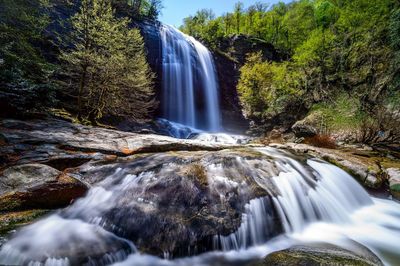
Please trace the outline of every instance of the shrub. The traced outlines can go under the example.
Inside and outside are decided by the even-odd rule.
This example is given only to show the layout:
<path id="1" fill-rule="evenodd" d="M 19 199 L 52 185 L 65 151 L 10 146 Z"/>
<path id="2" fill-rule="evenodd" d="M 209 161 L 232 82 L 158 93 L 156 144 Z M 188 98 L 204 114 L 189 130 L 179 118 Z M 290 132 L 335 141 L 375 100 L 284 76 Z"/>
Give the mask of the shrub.
<path id="1" fill-rule="evenodd" d="M 307 144 L 317 147 L 325 148 L 334 149 L 336 148 L 336 144 L 334 139 L 329 135 L 323 134 L 319 134 L 312 137 L 307 137 L 304 142 Z"/>

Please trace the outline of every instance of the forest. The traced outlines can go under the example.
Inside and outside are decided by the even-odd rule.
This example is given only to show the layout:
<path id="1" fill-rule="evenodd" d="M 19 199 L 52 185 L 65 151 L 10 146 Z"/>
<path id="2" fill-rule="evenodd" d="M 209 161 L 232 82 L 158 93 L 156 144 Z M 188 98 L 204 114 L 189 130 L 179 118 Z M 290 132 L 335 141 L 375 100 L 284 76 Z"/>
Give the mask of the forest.
<path id="1" fill-rule="evenodd" d="M 400 42 L 400 10 L 398 1 L 374 0 L 311 1 L 305 0 L 287 4 L 281 3 L 271 6 L 260 2 L 247 8 L 239 1 L 231 12 L 217 18 L 210 9 L 199 10 L 196 14 L 185 18 L 181 30 L 205 42 L 217 52 L 221 41 L 225 38 L 236 35 L 247 35 L 273 44 L 283 55 L 281 62 L 273 62 L 263 61 L 259 53 L 249 54 L 246 63 L 242 68 L 238 89 L 245 116 L 260 124 L 279 113 L 283 112 L 292 106 L 303 105 L 309 108 L 308 123 L 314 124 L 321 133 L 328 134 L 346 131 L 359 142 L 374 142 L 379 131 L 385 132 L 378 141 L 399 141 L 400 82 L 399 78 Z"/>
<path id="2" fill-rule="evenodd" d="M 399 266 L 400 261 L 400 2 L 396 0 L 296 0 L 244 1 L 107 0 L 0 0 L 0 265 L 59 266 L 272 266 L 365 266 Z"/>

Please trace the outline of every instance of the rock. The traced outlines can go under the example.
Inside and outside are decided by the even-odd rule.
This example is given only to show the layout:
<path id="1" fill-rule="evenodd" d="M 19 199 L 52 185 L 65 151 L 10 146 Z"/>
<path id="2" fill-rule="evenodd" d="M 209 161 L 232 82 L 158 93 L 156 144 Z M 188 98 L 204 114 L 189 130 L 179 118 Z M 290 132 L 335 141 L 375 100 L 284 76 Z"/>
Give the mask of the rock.
<path id="1" fill-rule="evenodd" d="M 400 169 L 396 168 L 391 168 L 387 169 L 387 175 L 388 175 L 390 191 L 393 197 L 399 200 L 400 200 Z"/>
<path id="2" fill-rule="evenodd" d="M 256 176 L 264 176 L 268 173 L 277 175 L 278 171 L 273 161 L 266 156 L 252 150 L 225 150 L 214 152 L 172 152 L 168 153 L 139 155 L 117 159 L 114 163 L 102 162 L 93 162 L 86 165 L 79 170 L 82 179 L 103 189 L 90 191 L 85 199 L 87 203 L 94 202 L 93 206 L 85 205 L 85 210 L 80 212 L 78 205 L 66 213 L 87 221 L 97 216 L 104 217 L 101 221 L 106 230 L 132 241 L 140 251 L 160 256 L 167 252 L 174 257 L 178 257 L 213 250 L 212 240 L 215 235 L 228 235 L 236 231 L 240 226 L 245 205 L 252 199 L 266 197 L 267 203 L 269 194 L 274 195 L 278 193 L 271 180 L 265 179 L 260 184 Z M 282 231 L 278 220 L 269 229 L 276 234 Z M 99 204 L 105 196 L 105 204 Z M 96 211 L 102 211 L 100 216 Z M 270 211 L 274 212 L 271 204 Z M 99 209 L 98 205 L 104 205 Z"/>
<path id="3" fill-rule="evenodd" d="M 309 266 L 326 266 L 335 265 L 358 266 L 364 266 L 368 265 L 373 266 L 383 266 L 383 263 L 370 251 L 364 248 L 362 256 L 348 250 L 334 246 L 324 247 L 296 246 L 291 248 L 273 253 L 267 256 L 262 263 L 256 264 L 259 266 L 265 265 L 284 266 L 288 265 Z"/>
<path id="4" fill-rule="evenodd" d="M 307 137 L 312 137 L 318 134 L 318 131 L 313 124 L 314 123 L 311 123 L 309 118 L 308 117 L 300 121 L 297 121 L 291 128 L 294 133 L 296 137 L 302 138 Z"/>
<path id="5" fill-rule="evenodd" d="M 180 140 L 169 137 L 150 134 L 146 135 L 96 127 L 92 127 L 74 124 L 66 121 L 53 119 L 51 120 L 38 120 L 32 121 L 4 120 L 0 121 L 0 128 L 8 139 L 11 147 L 0 147 L 0 152 L 21 156 L 22 152 L 24 156 L 18 160 L 28 159 L 23 162 L 30 161 L 41 162 L 53 159 L 49 154 L 53 153 L 58 155 L 63 154 L 69 158 L 76 157 L 76 152 L 87 154 L 82 158 L 92 158 L 100 154 L 107 155 L 128 156 L 134 154 L 150 152 L 178 151 L 183 150 L 193 151 L 202 150 L 221 150 L 231 146 L 216 144 L 209 144 L 197 141 L 185 140 Z"/>
<path id="6" fill-rule="evenodd" d="M 0 176 L 0 211 L 8 211 L 32 209 L 50 209 L 68 206 L 71 201 L 84 195 L 88 187 L 81 182 L 53 168 L 46 165 L 36 164 L 26 164 L 6 168 Z"/>

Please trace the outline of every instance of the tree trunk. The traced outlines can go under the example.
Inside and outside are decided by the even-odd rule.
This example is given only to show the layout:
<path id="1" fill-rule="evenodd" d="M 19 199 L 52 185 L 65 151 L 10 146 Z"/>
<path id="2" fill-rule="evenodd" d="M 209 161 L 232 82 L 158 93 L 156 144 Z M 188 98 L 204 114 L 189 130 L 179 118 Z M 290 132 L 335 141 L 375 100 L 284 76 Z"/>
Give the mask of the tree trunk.
<path id="1" fill-rule="evenodd" d="M 87 69 L 87 65 L 86 65 L 82 67 L 82 71 L 81 75 L 79 88 L 78 93 L 78 120 L 80 120 L 81 122 L 82 116 L 82 94 L 84 90 L 86 83 Z"/>

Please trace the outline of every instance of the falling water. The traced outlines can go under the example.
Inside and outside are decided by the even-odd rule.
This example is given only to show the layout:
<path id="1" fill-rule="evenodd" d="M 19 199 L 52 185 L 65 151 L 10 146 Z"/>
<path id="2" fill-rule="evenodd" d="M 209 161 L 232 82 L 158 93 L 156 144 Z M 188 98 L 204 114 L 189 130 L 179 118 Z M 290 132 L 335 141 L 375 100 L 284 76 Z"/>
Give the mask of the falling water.
<path id="1" fill-rule="evenodd" d="M 219 102 L 218 92 L 217 77 L 216 79 L 214 64 L 212 56 L 209 50 L 203 45 L 192 37 L 190 37 L 190 40 L 193 44 L 198 55 L 201 67 L 201 78 L 205 94 L 206 114 L 206 120 L 208 121 L 208 125 L 207 130 L 213 132 L 217 132 L 221 130 L 220 121 L 221 120 Z"/>
<path id="2" fill-rule="evenodd" d="M 161 29 L 162 48 L 163 58 L 163 72 L 162 76 L 163 84 L 163 111 L 166 118 L 173 121 L 192 127 L 196 127 L 196 119 L 194 95 L 194 88 L 192 62 L 191 54 L 192 48 L 187 36 L 172 27 L 164 25 Z"/>
<path id="3" fill-rule="evenodd" d="M 221 117 L 220 112 L 217 81 L 213 59 L 211 54 L 205 46 L 193 38 L 188 36 L 171 26 L 163 25 L 160 32 L 162 41 L 163 59 L 162 86 L 163 84 L 163 115 L 166 119 L 194 128 L 200 128 L 208 131 L 215 132 L 221 130 Z M 205 107 L 201 111 L 195 100 L 197 95 L 204 95 Z M 201 81 L 196 83 L 196 76 Z"/>

